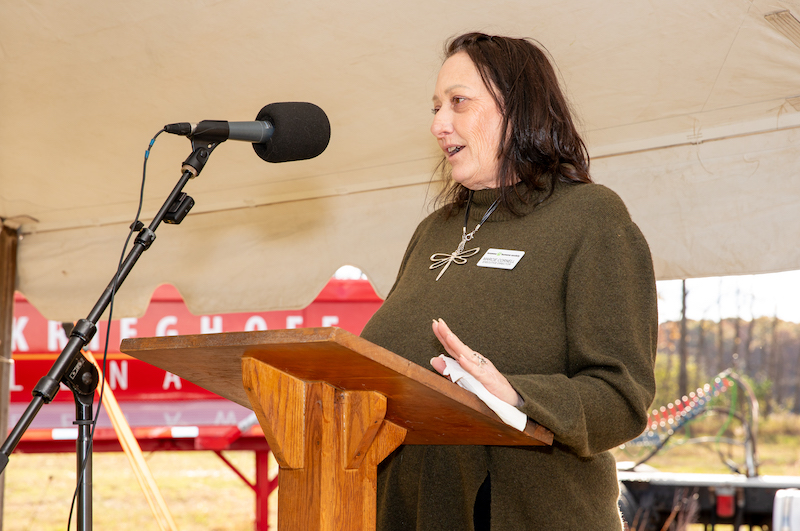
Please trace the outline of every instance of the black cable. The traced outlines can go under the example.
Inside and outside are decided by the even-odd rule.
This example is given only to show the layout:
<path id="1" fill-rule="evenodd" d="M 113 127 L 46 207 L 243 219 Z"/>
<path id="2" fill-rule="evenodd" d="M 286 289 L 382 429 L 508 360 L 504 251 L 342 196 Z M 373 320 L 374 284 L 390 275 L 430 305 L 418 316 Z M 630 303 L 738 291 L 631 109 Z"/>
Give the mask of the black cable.
<path id="1" fill-rule="evenodd" d="M 749 441 L 751 446 L 750 455 L 753 463 L 755 476 L 758 475 L 757 439 L 756 439 L 758 427 L 758 409 L 759 411 L 758 401 L 749 383 L 736 373 L 732 372 L 728 376 L 735 381 L 738 386 L 742 388 L 746 396 L 749 409 L 749 423 L 746 427 L 745 438 L 745 445 Z M 750 471 L 748 468 L 747 475 L 750 475 Z"/>
<path id="2" fill-rule="evenodd" d="M 661 441 L 657 445 L 651 452 L 625 470 L 632 470 L 648 461 L 664 448 L 669 440 L 676 434 L 686 426 L 695 420 L 705 415 L 731 415 L 741 423 L 747 434 L 751 434 L 751 429 L 749 424 L 743 416 L 736 413 L 730 413 L 730 411 L 722 408 L 709 408 L 704 411 L 702 415 L 698 415 L 688 420 L 679 427 L 678 430 L 674 430 L 670 433 Z M 731 462 L 724 457 L 718 449 L 715 449 L 722 462 L 735 473 L 741 473 L 733 462 L 734 467 L 731 466 Z"/>
<path id="3" fill-rule="evenodd" d="M 139 220 L 143 206 L 143 200 L 146 178 L 147 164 L 151 150 L 157 138 L 166 129 L 162 129 L 156 133 L 149 143 L 144 155 L 142 179 L 137 210 L 134 221 L 130 226 L 128 234 L 124 243 L 117 270 L 112 280 L 112 288 L 108 312 L 106 336 L 104 346 L 102 368 L 103 378 L 100 382 L 100 390 L 97 409 L 93 419 L 87 455 L 81 466 L 81 472 L 78 476 L 68 519 L 67 531 L 69 531 L 81 483 L 85 474 L 88 460 L 93 450 L 93 440 L 102 405 L 102 400 L 104 391 L 108 349 L 111 331 L 111 325 L 115 295 L 118 287 L 117 280 L 122 268 L 130 240 L 134 233 L 138 231 Z"/>

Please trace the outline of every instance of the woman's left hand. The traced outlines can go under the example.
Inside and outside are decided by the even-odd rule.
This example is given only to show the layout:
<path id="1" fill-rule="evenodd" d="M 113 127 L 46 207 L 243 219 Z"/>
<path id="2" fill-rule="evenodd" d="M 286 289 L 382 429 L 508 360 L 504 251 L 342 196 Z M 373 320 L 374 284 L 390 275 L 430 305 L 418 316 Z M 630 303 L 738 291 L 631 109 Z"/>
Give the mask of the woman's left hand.
<path id="1" fill-rule="evenodd" d="M 512 406 L 519 407 L 523 404 L 523 400 L 507 380 L 494 366 L 491 361 L 467 346 L 453 333 L 442 319 L 433 320 L 432 328 L 434 333 L 450 356 L 460 363 L 462 368 L 474 377 L 491 393 Z M 438 357 L 431 359 L 431 364 L 438 373 L 442 374 L 445 368 L 445 361 Z"/>

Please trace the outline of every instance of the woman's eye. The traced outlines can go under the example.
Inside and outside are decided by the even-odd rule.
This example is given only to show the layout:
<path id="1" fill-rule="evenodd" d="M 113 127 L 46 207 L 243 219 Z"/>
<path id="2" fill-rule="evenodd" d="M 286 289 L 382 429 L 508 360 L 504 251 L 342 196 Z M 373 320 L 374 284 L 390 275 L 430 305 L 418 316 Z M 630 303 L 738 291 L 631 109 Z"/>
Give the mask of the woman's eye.
<path id="1" fill-rule="evenodd" d="M 463 97 L 455 96 L 451 98 L 450 102 L 453 107 L 455 107 L 466 100 L 467 98 Z M 438 106 L 431 109 L 432 114 L 437 114 L 441 107 L 439 106 Z"/>

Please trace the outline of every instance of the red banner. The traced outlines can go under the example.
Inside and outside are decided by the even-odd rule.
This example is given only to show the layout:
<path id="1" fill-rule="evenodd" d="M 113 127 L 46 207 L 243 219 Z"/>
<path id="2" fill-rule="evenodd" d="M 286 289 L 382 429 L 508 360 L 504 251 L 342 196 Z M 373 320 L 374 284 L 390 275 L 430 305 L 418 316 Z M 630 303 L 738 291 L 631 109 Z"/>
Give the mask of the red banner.
<path id="1" fill-rule="evenodd" d="M 119 345 L 122 338 L 197 334 L 307 327 L 334 326 L 359 334 L 366 323 L 382 302 L 366 280 L 331 280 L 314 302 L 303 310 L 291 311 L 243 313 L 195 316 L 190 314 L 177 290 L 170 286 L 161 286 L 154 294 L 144 317 L 113 320 L 111 324 L 105 375 L 119 401 L 148 401 L 205 400 L 218 398 L 211 393 L 176 376 L 120 353 Z M 11 403 L 30 402 L 32 389 L 41 377 L 47 373 L 68 339 L 60 322 L 46 320 L 22 295 L 17 295 L 15 302 L 12 342 L 14 365 L 11 377 Z M 108 330 L 108 322 L 100 322 L 94 339 L 87 347 L 100 362 Z M 59 392 L 55 401 L 73 401 L 71 392 Z"/>

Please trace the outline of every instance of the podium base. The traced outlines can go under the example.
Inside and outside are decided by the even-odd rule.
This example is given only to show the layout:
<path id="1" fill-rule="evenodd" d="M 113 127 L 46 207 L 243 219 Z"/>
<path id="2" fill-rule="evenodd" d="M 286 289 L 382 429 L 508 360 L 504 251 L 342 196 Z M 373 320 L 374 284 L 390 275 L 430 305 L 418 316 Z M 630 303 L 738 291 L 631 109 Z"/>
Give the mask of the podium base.
<path id="1" fill-rule="evenodd" d="M 376 513 L 377 465 L 403 442 L 407 430 L 385 420 L 387 397 L 375 391 L 342 390 L 323 382 L 307 382 L 286 374 L 255 358 L 242 357 L 242 372 L 244 387 L 279 466 L 278 531 L 295 531 L 299 529 L 314 531 L 371 531 L 375 529 Z"/>

